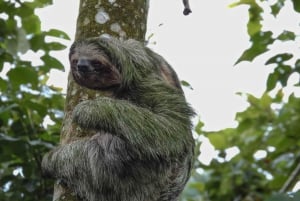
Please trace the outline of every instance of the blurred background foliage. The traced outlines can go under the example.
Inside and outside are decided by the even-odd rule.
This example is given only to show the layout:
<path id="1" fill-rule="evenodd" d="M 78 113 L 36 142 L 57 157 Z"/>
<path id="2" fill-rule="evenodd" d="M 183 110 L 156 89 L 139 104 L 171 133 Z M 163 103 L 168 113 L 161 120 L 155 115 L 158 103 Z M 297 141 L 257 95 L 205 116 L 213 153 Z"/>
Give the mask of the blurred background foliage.
<path id="1" fill-rule="evenodd" d="M 241 0 L 232 4 L 230 7 L 247 6 L 249 15 L 247 29 L 251 45 L 237 60 L 236 64 L 243 62 L 250 62 L 259 57 L 265 60 L 265 65 L 261 68 L 273 68 L 266 81 L 265 93 L 260 97 L 255 97 L 250 94 L 238 93 L 246 98 L 249 105 L 245 111 L 236 114 L 237 127 L 224 129 L 217 132 L 207 132 L 203 129 L 203 123 L 199 122 L 195 129 L 199 139 L 205 135 L 213 146 L 216 154 L 207 166 L 196 160 L 195 169 L 182 197 L 182 200 L 191 201 L 300 201 L 299 185 L 300 177 L 300 99 L 293 93 L 288 94 L 284 92 L 286 88 L 292 90 L 299 90 L 300 59 L 299 53 L 289 52 L 284 48 L 287 43 L 295 43 L 299 52 L 299 33 L 292 30 L 284 30 L 280 33 L 275 33 L 263 24 L 267 12 L 275 18 L 285 6 L 288 0 L 276 0 L 272 1 L 260 0 Z M 288 12 L 300 13 L 300 1 L 292 0 L 293 9 Z M 278 47 L 284 50 L 281 53 L 273 50 Z M 200 139 L 198 147 L 202 147 Z"/>
<path id="2" fill-rule="evenodd" d="M 266 81 L 266 91 L 261 97 L 255 97 L 250 94 L 238 93 L 247 99 L 249 106 L 245 111 L 236 114 L 237 127 L 224 129 L 216 132 L 208 132 L 203 129 L 203 124 L 200 120 L 195 127 L 195 135 L 197 139 L 197 146 L 195 166 L 192 176 L 182 196 L 181 201 L 300 201 L 300 194 L 295 187 L 299 181 L 300 163 L 300 99 L 293 93 L 287 94 L 283 91 L 288 87 L 294 89 L 299 88 L 300 56 L 285 50 L 279 53 L 272 53 L 275 44 L 295 43 L 299 46 L 299 34 L 293 30 L 285 30 L 278 34 L 264 27 L 264 14 L 269 11 L 275 18 L 281 11 L 288 0 L 241 0 L 232 4 L 231 7 L 248 6 L 249 18 L 247 28 L 251 46 L 241 54 L 236 63 L 252 61 L 258 57 L 264 56 L 266 67 L 273 69 Z M 40 162 L 44 153 L 58 144 L 61 122 L 63 115 L 64 96 L 59 88 L 47 85 L 50 69 L 64 70 L 63 65 L 58 60 L 51 56 L 51 52 L 65 49 L 60 39 L 69 40 L 68 36 L 62 31 L 54 29 L 46 31 L 41 30 L 41 23 L 39 17 L 35 14 L 35 10 L 51 4 L 52 0 L 34 0 L 29 2 L 17 0 L 2 0 L 0 4 L 0 154 L 0 200 L 7 201 L 22 200 L 26 201 L 39 200 L 52 200 L 52 182 L 41 179 Z M 202 163 L 199 159 L 201 155 L 200 151 L 204 138 L 209 140 L 214 148 L 215 155 L 208 164 Z M 300 13 L 300 1 L 292 0 L 293 8 L 290 12 Z M 291 78 L 296 76 L 298 80 L 291 84 Z M 26 57 L 29 53 L 35 60 L 31 60 Z"/>
<path id="3" fill-rule="evenodd" d="M 56 41 L 55 38 L 64 39 L 68 39 L 68 37 L 64 32 L 54 29 L 46 31 L 41 31 L 41 23 L 39 18 L 35 13 L 35 9 L 43 7 L 52 3 L 52 0 L 37 0 L 29 2 L 19 1 L 1 0 L 0 5 L 0 91 L 1 96 L 0 101 L 0 201 L 16 201 L 20 200 L 29 201 L 37 200 L 41 201 L 46 200 L 51 200 L 53 189 L 53 184 L 41 178 L 40 162 L 43 155 L 46 151 L 52 148 L 58 143 L 61 122 L 63 115 L 64 98 L 60 89 L 50 86 L 46 84 L 49 77 L 49 73 L 51 69 L 65 70 L 63 66 L 58 60 L 51 56 L 51 51 L 65 49 L 64 45 Z M 25 58 L 25 53 L 30 55 L 36 62 Z M 47 126 L 45 122 L 50 123 Z"/>

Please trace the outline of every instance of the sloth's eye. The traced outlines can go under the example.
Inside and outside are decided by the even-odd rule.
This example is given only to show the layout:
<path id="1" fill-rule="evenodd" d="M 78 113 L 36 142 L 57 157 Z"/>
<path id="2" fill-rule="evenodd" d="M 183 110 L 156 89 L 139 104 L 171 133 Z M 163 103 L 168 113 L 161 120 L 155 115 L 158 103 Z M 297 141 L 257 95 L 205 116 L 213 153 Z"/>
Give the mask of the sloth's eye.
<path id="1" fill-rule="evenodd" d="M 96 60 L 92 60 L 91 63 L 91 65 L 97 68 L 101 68 L 102 67 L 102 63 Z"/>
<path id="2" fill-rule="evenodd" d="M 78 61 L 77 59 L 74 59 L 71 61 L 72 65 L 77 65 Z"/>
<path id="3" fill-rule="evenodd" d="M 93 67 L 95 72 L 102 73 L 108 73 L 110 72 L 109 68 L 105 65 L 103 65 L 100 61 L 96 60 L 93 60 L 92 59 L 91 64 Z"/>

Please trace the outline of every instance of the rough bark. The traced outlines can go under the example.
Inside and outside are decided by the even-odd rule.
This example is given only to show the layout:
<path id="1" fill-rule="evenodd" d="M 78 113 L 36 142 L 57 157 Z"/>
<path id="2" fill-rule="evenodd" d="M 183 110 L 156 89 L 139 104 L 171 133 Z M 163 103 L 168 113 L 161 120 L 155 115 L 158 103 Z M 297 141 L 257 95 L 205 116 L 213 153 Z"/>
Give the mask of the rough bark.
<path id="1" fill-rule="evenodd" d="M 76 39 L 95 37 L 105 34 L 121 38 L 133 38 L 140 41 L 144 41 L 145 37 L 147 20 L 148 6 L 148 0 L 80 0 L 79 12 L 75 37 Z M 65 115 L 61 132 L 61 144 L 65 144 L 78 138 L 89 136 L 95 134 L 78 127 L 72 123 L 71 115 L 74 108 L 80 101 L 94 98 L 98 96 L 108 96 L 111 94 L 105 94 L 102 92 L 90 90 L 83 88 L 76 84 L 72 78 L 71 74 L 69 74 L 68 83 L 67 94 L 65 106 Z M 78 201 L 78 199 L 74 196 L 70 190 L 61 185 L 58 181 L 54 187 L 54 192 L 53 201 Z"/>

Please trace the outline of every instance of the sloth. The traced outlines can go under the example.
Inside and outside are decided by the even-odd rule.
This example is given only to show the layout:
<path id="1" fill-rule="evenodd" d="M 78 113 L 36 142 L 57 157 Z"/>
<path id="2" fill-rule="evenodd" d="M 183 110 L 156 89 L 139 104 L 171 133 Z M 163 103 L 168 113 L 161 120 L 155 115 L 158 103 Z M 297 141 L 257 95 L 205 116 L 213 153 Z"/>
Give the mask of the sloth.
<path id="1" fill-rule="evenodd" d="M 164 59 L 141 43 L 131 39 L 122 41 L 113 37 L 109 38 L 100 37 L 76 41 L 71 47 L 69 56 L 71 68 L 71 73 L 76 83 L 89 89 L 112 92 L 112 97 L 98 97 L 92 100 L 81 101 L 73 110 L 73 122 L 84 129 L 96 131 L 96 134 L 59 146 L 45 155 L 42 162 L 42 169 L 44 174 L 59 180 L 75 193 L 79 200 L 92 201 L 177 201 L 189 177 L 193 161 L 194 142 L 191 131 L 192 127 L 191 118 L 194 114 L 193 110 L 187 102 L 176 73 Z"/>

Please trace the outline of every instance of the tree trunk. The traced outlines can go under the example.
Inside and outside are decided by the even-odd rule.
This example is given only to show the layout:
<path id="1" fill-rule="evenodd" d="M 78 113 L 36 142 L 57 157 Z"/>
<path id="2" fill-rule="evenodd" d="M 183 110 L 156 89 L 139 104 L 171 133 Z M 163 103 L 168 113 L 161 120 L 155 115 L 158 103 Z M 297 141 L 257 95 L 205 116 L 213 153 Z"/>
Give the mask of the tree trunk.
<path id="1" fill-rule="evenodd" d="M 78 14 L 76 33 L 76 40 L 83 38 L 96 37 L 105 34 L 120 38 L 132 38 L 141 41 L 145 40 L 146 27 L 147 23 L 148 4 L 148 0 L 122 0 L 124 1 L 116 0 L 80 0 L 79 15 Z M 108 96 L 111 94 L 104 94 L 104 92 L 91 90 L 83 88 L 75 83 L 71 75 L 69 73 L 67 94 L 65 106 L 65 115 L 61 132 L 61 144 L 65 144 L 82 137 L 89 136 L 95 134 L 80 128 L 74 124 L 72 124 L 71 114 L 75 106 L 81 101 L 94 98 L 98 96 Z M 54 187 L 54 194 L 53 201 L 79 201 L 74 194 L 57 182 Z"/>

